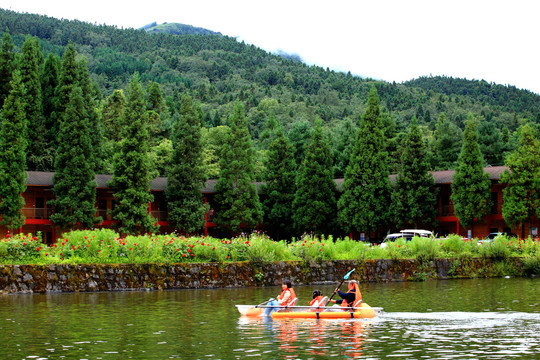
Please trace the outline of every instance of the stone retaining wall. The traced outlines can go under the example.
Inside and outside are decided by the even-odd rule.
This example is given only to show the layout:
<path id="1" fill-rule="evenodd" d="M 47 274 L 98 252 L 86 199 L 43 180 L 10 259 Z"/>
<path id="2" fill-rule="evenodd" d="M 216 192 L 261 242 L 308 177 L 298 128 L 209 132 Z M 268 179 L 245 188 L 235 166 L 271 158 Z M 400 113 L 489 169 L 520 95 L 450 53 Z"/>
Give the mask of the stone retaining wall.
<path id="1" fill-rule="evenodd" d="M 423 265 L 415 260 L 328 261 L 320 263 L 295 261 L 258 264 L 243 262 L 230 263 L 138 264 L 62 265 L 0 265 L 0 293 L 30 293 L 112 291 L 151 289 L 173 289 L 237 287 L 279 285 L 284 278 L 290 279 L 294 284 L 310 284 L 337 283 L 350 269 L 357 268 L 350 279 L 358 279 L 363 282 L 379 282 L 435 279 L 464 278 L 482 276 L 500 276 L 495 270 L 492 262 L 485 259 L 438 259 Z M 511 266 L 519 272 L 522 267 L 521 259 L 517 258 L 508 260 Z"/>

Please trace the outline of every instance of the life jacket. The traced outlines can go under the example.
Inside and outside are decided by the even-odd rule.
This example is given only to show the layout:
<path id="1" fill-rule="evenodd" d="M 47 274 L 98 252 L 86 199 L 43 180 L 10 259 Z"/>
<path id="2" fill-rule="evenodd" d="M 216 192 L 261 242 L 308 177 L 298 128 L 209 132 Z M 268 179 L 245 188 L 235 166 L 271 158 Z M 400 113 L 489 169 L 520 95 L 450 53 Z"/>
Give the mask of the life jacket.
<path id="1" fill-rule="evenodd" d="M 286 302 L 281 304 L 283 306 L 287 306 L 291 305 L 293 301 L 296 297 L 294 290 L 292 288 L 288 288 L 282 291 L 282 293 L 276 298 L 279 300 L 283 299 L 286 293 L 289 292 L 289 297 Z"/>
<path id="2" fill-rule="evenodd" d="M 348 304 L 347 300 L 343 299 L 342 304 L 341 302 L 341 307 L 358 307 L 361 305 L 362 301 L 362 295 L 358 286 L 358 284 L 354 284 L 354 288 L 347 292 L 350 293 L 354 293 L 355 295 L 355 299 L 351 306 Z"/>
<path id="3" fill-rule="evenodd" d="M 323 296 L 318 296 L 312 300 L 309 304 L 309 306 L 316 306 L 320 305 L 321 300 L 322 302 Z"/>

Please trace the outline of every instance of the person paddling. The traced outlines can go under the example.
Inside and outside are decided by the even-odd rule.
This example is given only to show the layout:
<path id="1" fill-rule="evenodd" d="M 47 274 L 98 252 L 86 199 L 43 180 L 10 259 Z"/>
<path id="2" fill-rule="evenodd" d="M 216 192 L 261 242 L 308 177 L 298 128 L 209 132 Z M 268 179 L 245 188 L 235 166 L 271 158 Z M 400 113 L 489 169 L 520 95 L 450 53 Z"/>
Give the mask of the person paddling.
<path id="1" fill-rule="evenodd" d="M 294 290 L 290 281 L 288 280 L 283 280 L 282 285 L 282 291 L 280 295 L 276 299 L 269 302 L 267 305 L 271 307 L 266 308 L 265 312 L 265 316 L 269 316 L 272 312 L 278 310 L 272 306 L 288 306 L 293 305 L 296 300 L 296 296 Z"/>
<path id="2" fill-rule="evenodd" d="M 362 295 L 359 288 L 357 280 L 350 280 L 348 286 L 348 291 L 345 293 L 341 292 L 338 287 L 334 293 L 336 293 L 343 299 L 339 300 L 329 300 L 332 302 L 337 304 L 341 304 L 342 307 L 355 307 L 359 306 L 362 302 Z"/>

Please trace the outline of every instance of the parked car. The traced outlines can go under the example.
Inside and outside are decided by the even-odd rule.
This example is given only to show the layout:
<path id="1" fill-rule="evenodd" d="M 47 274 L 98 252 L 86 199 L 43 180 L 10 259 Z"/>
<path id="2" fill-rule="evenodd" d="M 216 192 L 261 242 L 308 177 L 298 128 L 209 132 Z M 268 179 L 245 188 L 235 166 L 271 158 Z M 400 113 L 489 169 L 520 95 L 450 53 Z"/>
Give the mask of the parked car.
<path id="1" fill-rule="evenodd" d="M 395 233 L 389 234 L 385 237 L 383 241 L 380 245 L 380 247 L 386 247 L 386 242 L 390 241 L 394 241 L 400 239 L 400 238 L 404 238 L 408 241 L 412 240 L 412 238 L 416 236 L 419 237 L 430 237 L 432 236 L 432 232 L 427 230 L 411 229 L 404 229 L 406 230 L 402 230 L 398 233 Z"/>
<path id="2" fill-rule="evenodd" d="M 478 244 L 489 243 L 493 242 L 497 236 L 506 236 L 509 238 L 513 237 L 517 237 L 517 235 L 512 233 L 500 232 L 494 232 L 489 234 L 483 239 L 478 241 Z"/>

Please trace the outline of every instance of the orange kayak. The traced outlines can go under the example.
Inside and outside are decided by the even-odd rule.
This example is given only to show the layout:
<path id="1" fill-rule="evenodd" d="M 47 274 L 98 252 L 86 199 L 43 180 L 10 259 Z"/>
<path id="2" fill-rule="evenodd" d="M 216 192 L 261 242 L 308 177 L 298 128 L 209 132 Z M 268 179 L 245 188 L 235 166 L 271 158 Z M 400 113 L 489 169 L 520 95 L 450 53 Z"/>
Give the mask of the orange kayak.
<path id="1" fill-rule="evenodd" d="M 326 306 L 322 307 L 296 306 L 288 306 L 272 313 L 272 318 L 276 319 L 291 318 L 327 319 L 374 318 L 381 309 L 379 308 L 373 308 L 363 302 L 360 307 L 352 308 L 346 308 L 342 309 L 338 307 L 330 307 Z M 237 308 L 242 315 L 251 317 L 264 316 L 265 310 L 268 306 L 240 305 L 236 305 Z"/>

